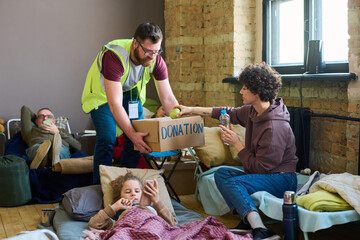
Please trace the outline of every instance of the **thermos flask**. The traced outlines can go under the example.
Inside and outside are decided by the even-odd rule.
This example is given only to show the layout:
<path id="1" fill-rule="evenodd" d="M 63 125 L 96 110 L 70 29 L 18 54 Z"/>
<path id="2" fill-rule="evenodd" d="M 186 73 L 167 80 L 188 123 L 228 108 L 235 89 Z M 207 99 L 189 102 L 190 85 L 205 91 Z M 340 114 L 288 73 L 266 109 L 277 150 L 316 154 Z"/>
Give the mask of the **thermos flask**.
<path id="1" fill-rule="evenodd" d="M 291 191 L 286 191 L 284 194 L 284 200 L 282 208 L 283 214 L 283 232 L 284 240 L 298 240 L 299 233 L 298 232 L 298 211 L 295 198 L 296 197 L 295 192 Z"/>

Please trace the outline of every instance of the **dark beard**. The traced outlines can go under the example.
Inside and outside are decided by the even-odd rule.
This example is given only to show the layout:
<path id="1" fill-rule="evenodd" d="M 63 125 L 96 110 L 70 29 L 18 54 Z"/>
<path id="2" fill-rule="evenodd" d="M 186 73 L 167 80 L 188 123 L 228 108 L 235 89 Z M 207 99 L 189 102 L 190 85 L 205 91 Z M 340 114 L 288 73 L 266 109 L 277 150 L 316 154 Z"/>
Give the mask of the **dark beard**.
<path id="1" fill-rule="evenodd" d="M 146 67 L 152 66 L 151 65 L 153 62 L 153 60 L 146 57 L 144 58 L 140 58 L 139 53 L 139 48 L 136 48 L 134 51 L 134 56 L 137 62 L 143 66 Z"/>

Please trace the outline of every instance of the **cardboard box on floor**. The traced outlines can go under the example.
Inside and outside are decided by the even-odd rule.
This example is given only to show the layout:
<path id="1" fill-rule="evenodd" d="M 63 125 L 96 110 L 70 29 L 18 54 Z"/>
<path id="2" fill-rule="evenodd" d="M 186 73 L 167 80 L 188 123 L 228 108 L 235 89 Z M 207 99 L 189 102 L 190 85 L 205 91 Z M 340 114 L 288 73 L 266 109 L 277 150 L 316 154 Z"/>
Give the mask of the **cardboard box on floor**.
<path id="1" fill-rule="evenodd" d="M 152 151 L 156 152 L 160 152 L 204 145 L 205 144 L 204 131 L 204 123 L 202 117 L 198 116 L 193 116 L 189 117 L 185 117 L 176 119 L 172 119 L 169 117 L 135 120 L 131 122 L 135 130 L 139 132 L 149 132 L 148 136 L 144 137 L 144 141 L 151 147 Z M 138 150 L 136 146 L 134 150 Z"/>
<path id="2" fill-rule="evenodd" d="M 190 160 L 184 161 L 180 160 L 175 169 L 169 181 L 171 185 L 174 189 L 177 194 L 180 195 L 195 194 L 196 184 L 196 180 L 194 177 L 195 167 L 196 169 L 196 164 L 194 160 Z M 165 162 L 163 168 L 165 171 L 164 173 L 167 177 L 170 172 L 170 171 L 173 166 L 174 162 Z"/>

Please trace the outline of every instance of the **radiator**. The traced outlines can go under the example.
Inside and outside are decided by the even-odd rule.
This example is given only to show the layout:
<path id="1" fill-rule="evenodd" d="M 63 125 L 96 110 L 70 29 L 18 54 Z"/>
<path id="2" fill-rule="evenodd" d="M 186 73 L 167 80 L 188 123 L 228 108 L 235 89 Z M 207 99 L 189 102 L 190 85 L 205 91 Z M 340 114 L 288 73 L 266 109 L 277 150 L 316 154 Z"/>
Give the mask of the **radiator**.
<path id="1" fill-rule="evenodd" d="M 309 159 L 310 137 L 310 121 L 312 112 L 309 108 L 293 107 L 287 107 L 290 114 L 290 125 L 292 129 L 295 136 L 296 150 L 296 155 L 299 159 L 297 164 L 296 171 L 299 172 L 304 169 L 309 167 Z"/>

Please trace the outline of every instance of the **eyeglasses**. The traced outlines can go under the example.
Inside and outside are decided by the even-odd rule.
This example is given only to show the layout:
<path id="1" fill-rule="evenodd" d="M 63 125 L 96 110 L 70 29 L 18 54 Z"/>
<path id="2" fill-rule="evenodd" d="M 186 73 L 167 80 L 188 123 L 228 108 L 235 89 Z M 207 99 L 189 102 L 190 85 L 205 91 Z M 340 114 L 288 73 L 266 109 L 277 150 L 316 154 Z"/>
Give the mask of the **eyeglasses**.
<path id="1" fill-rule="evenodd" d="M 53 119 L 55 117 L 52 115 L 47 115 L 41 114 L 36 117 L 40 119 L 45 119 L 45 118 L 49 119 Z"/>
<path id="2" fill-rule="evenodd" d="M 163 51 L 161 47 L 160 50 L 156 51 L 152 51 L 148 50 L 145 49 L 140 42 L 140 41 L 137 40 L 137 43 L 138 41 L 140 47 L 141 47 L 144 52 L 144 55 L 147 56 L 156 55 L 160 55 Z"/>

